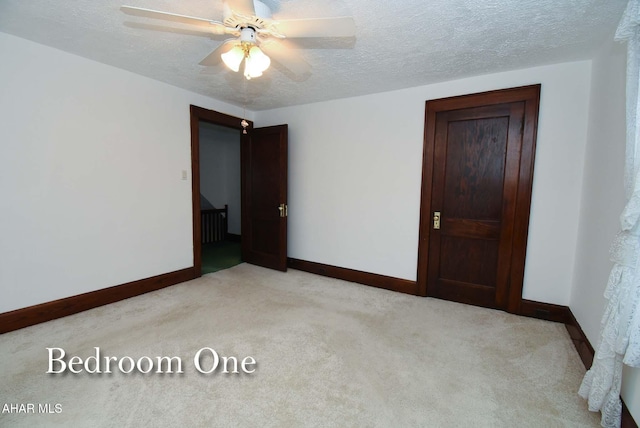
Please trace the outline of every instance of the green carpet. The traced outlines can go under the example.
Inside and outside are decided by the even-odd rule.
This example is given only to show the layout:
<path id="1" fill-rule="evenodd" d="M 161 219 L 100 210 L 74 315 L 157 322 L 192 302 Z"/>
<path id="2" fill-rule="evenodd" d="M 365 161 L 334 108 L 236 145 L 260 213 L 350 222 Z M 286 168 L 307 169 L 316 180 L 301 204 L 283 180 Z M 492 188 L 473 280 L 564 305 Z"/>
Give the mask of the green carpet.
<path id="1" fill-rule="evenodd" d="M 232 267 L 241 263 L 242 263 L 241 254 L 241 243 L 237 242 L 221 241 L 216 243 L 204 244 L 202 246 L 202 274 L 205 274 L 215 272 Z"/>

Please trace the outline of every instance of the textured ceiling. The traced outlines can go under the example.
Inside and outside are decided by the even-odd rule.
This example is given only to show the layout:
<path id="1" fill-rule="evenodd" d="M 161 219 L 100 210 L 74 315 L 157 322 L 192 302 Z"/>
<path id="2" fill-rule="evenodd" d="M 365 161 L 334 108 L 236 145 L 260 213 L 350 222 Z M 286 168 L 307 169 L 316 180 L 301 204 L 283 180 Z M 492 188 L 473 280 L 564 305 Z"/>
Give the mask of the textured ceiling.
<path id="1" fill-rule="evenodd" d="M 50 46 L 161 81 L 255 111 L 399 89 L 475 75 L 590 58 L 613 33 L 626 4 L 626 0 L 329 0 L 264 0 L 272 6 L 274 19 L 353 16 L 357 27 L 355 39 L 296 39 L 296 51 L 313 67 L 311 75 L 303 79 L 292 79 L 274 64 L 264 76 L 247 82 L 240 73 L 233 73 L 222 66 L 204 67 L 197 64 L 228 36 L 209 36 L 189 31 L 188 26 L 126 15 L 118 9 L 123 4 L 222 21 L 222 0 L 67 0 L 59 2 L 48 0 L 0 0 L 0 31 Z"/>

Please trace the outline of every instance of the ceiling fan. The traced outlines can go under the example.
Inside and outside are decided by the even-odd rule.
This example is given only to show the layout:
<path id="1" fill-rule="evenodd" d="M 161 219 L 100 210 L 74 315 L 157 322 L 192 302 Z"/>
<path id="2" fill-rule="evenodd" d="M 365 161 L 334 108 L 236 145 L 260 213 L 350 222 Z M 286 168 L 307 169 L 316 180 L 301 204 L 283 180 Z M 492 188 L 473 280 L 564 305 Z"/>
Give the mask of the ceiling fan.
<path id="1" fill-rule="evenodd" d="M 196 26 L 201 30 L 211 34 L 220 35 L 228 34 L 235 37 L 226 40 L 200 62 L 201 65 L 210 66 L 218 65 L 221 59 L 232 71 L 238 72 L 244 61 L 244 76 L 248 79 L 259 77 L 270 66 L 271 58 L 295 75 L 304 75 L 309 73 L 311 66 L 282 43 L 284 38 L 355 37 L 355 24 L 352 17 L 342 17 L 275 20 L 272 16 L 270 8 L 259 0 L 223 0 L 223 22 L 130 6 L 122 6 L 121 10 L 126 14 Z"/>

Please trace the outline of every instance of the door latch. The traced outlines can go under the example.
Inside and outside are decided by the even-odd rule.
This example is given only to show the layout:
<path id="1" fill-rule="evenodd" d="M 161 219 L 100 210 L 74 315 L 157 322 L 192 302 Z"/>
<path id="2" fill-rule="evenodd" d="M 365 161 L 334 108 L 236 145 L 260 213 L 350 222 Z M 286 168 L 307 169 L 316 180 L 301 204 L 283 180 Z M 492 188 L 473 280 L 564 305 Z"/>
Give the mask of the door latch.
<path id="1" fill-rule="evenodd" d="M 435 211 L 437 212 L 434 212 L 433 221 L 433 227 L 435 230 L 440 229 L 440 224 L 441 214 L 439 211 Z"/>
<path id="2" fill-rule="evenodd" d="M 287 217 L 288 215 L 288 209 L 287 204 L 282 203 L 278 208 L 279 209 L 280 217 Z"/>

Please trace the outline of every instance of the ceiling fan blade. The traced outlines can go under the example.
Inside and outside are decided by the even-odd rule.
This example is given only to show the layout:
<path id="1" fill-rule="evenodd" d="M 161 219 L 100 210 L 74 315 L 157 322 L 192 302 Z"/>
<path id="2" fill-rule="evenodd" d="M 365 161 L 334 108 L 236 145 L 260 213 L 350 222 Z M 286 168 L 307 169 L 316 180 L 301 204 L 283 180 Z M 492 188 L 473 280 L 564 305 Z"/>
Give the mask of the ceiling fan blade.
<path id="1" fill-rule="evenodd" d="M 218 36 L 218 33 L 212 33 L 210 30 L 209 32 L 207 27 L 202 27 L 190 29 L 180 28 L 164 25 L 156 25 L 137 22 L 124 22 L 124 25 L 131 28 L 161 32 L 189 35 L 192 36 L 198 36 L 213 39 Z"/>
<path id="2" fill-rule="evenodd" d="M 203 26 L 208 28 L 213 34 L 224 34 L 228 32 L 228 29 L 222 23 L 202 18 L 193 17 L 171 13 L 142 8 L 127 6 L 121 6 L 121 11 L 129 15 L 138 16 L 175 22 L 192 25 Z"/>
<path id="3" fill-rule="evenodd" d="M 256 15 L 254 5 L 254 0 L 225 0 L 225 6 L 229 8 L 229 9 L 237 14 L 249 17 Z"/>
<path id="4" fill-rule="evenodd" d="M 296 76 L 299 77 L 305 76 L 311 72 L 311 66 L 305 60 L 300 57 L 298 52 L 290 48 L 282 41 L 275 39 L 270 39 L 258 45 L 270 58 L 284 67 Z"/>
<path id="5" fill-rule="evenodd" d="M 228 39 L 221 44 L 213 51 L 198 64 L 205 66 L 214 66 L 218 65 L 221 61 L 221 55 L 232 49 L 235 44 L 237 43 L 237 39 Z"/>
<path id="6" fill-rule="evenodd" d="M 278 31 L 288 38 L 328 37 L 354 37 L 356 33 L 355 23 L 352 17 L 336 17 L 332 18 L 323 18 L 301 19 L 282 20 L 273 22 Z"/>

